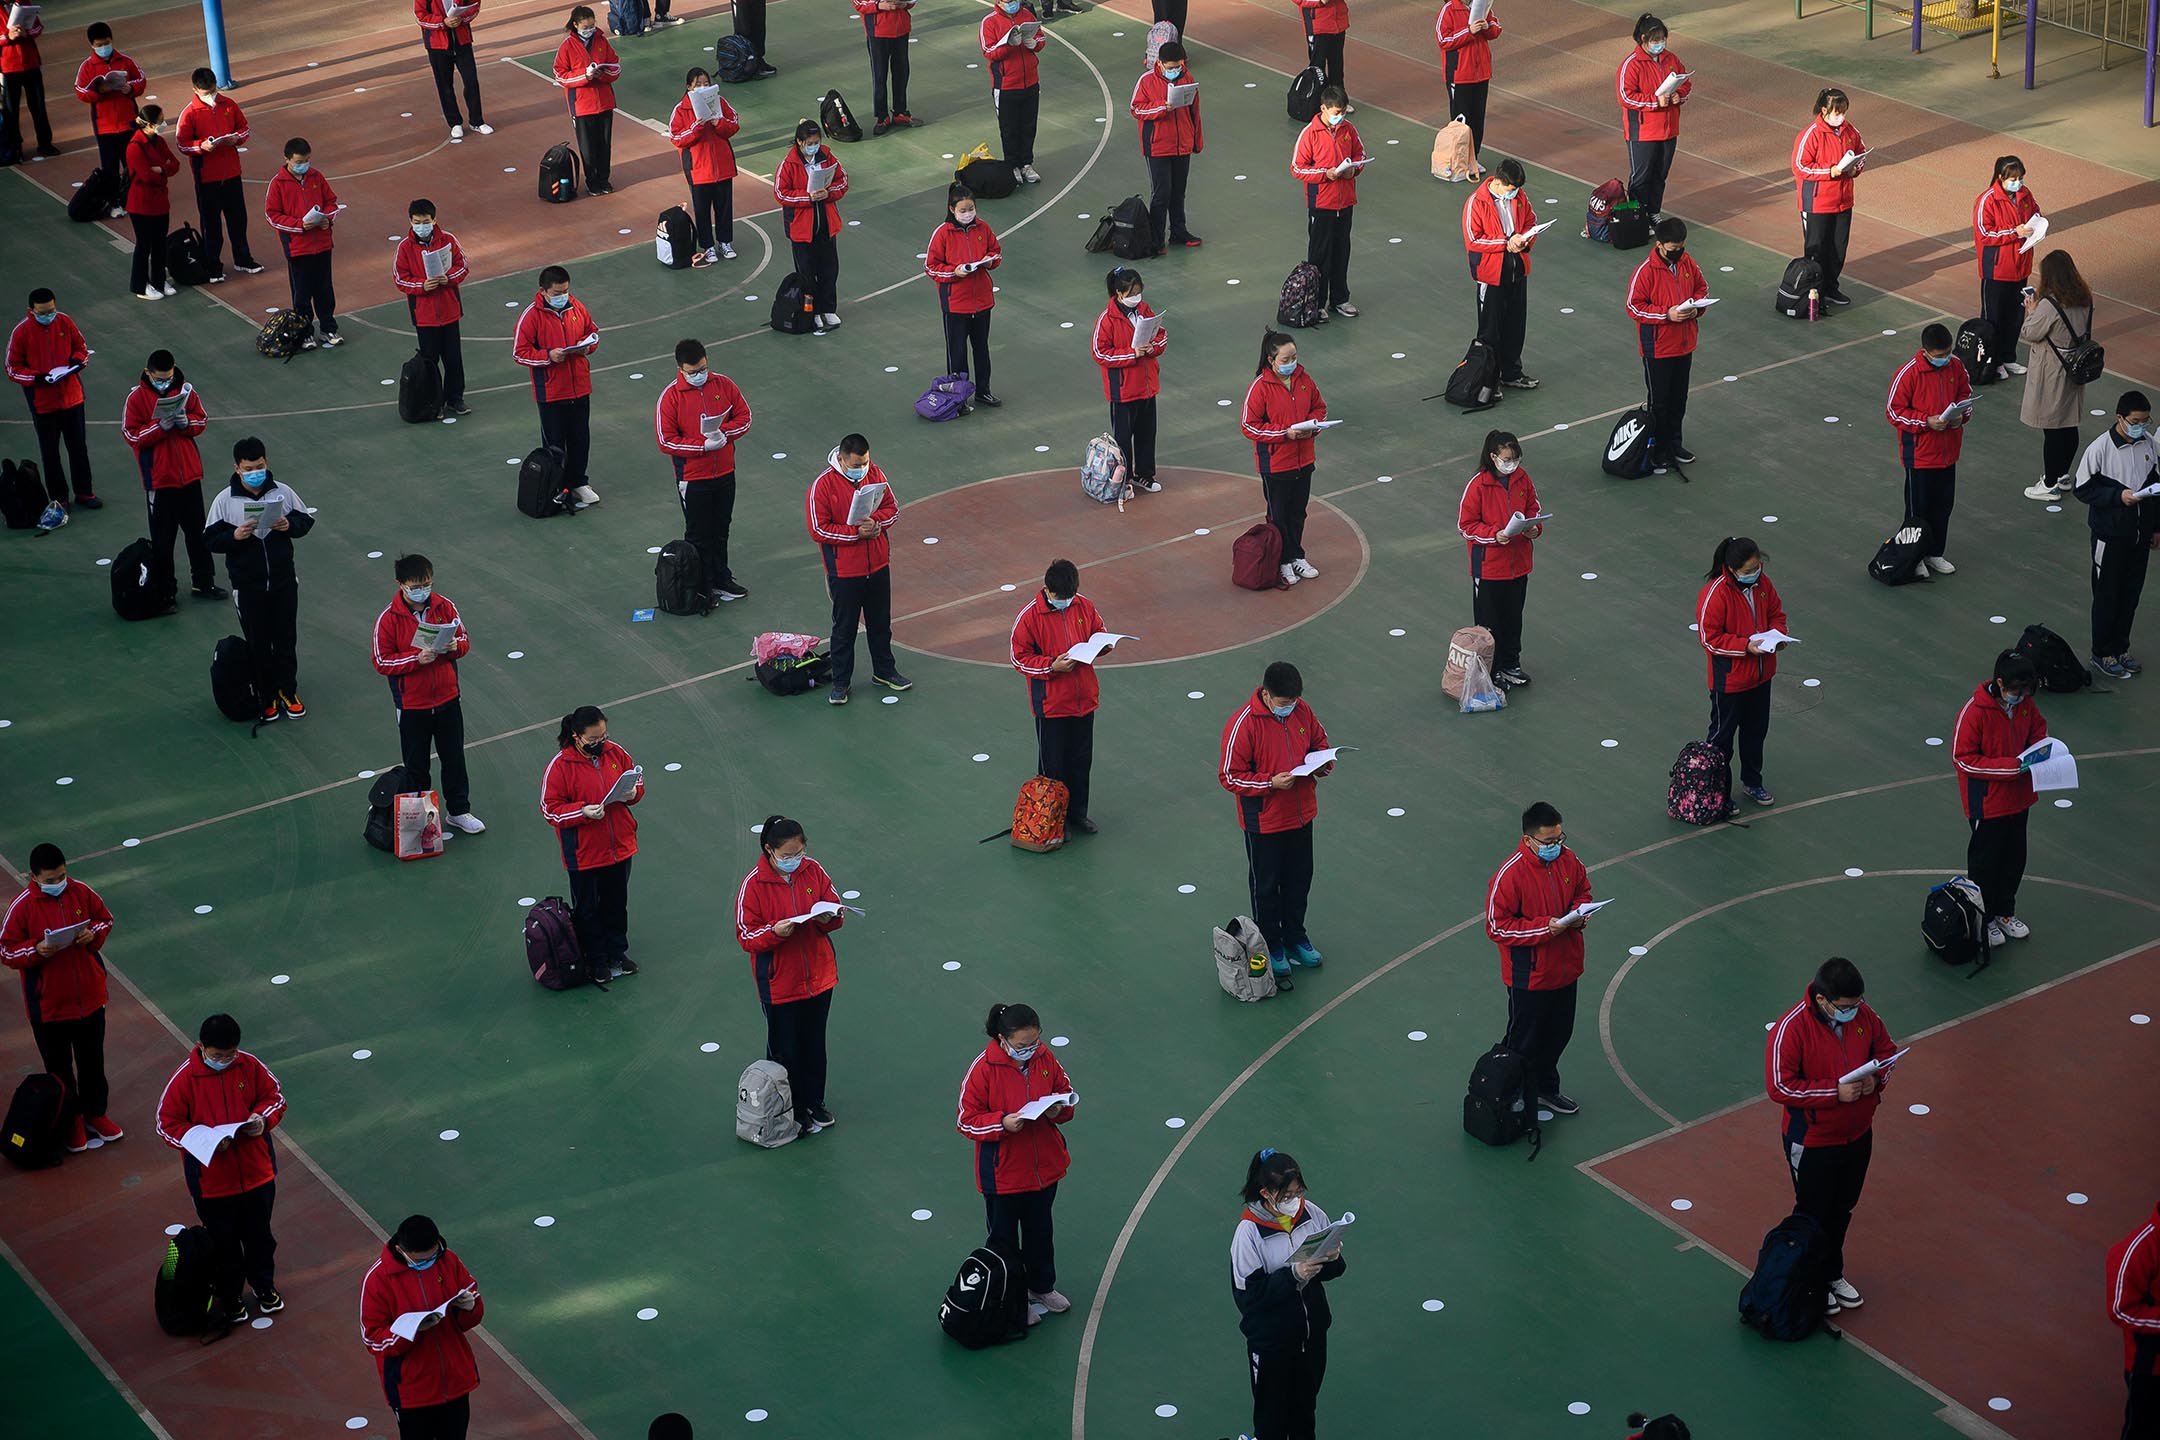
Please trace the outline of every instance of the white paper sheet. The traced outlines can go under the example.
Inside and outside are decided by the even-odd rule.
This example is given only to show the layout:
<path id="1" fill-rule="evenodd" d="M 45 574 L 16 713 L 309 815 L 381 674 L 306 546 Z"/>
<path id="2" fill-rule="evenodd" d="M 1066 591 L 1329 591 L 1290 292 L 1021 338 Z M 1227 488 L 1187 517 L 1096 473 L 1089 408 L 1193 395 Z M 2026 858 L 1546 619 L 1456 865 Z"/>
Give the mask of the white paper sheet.
<path id="1" fill-rule="evenodd" d="M 10 8 L 7 21 L 9 26 L 27 31 L 35 24 L 41 12 L 41 6 L 37 4 L 15 4 Z"/>
<path id="2" fill-rule="evenodd" d="M 1897 1050 L 1894 1054 L 1879 1060 L 1871 1059 L 1840 1077 L 1839 1084 L 1855 1083 L 1864 1078 L 1889 1070 L 1909 1051 L 1910 1047 Z"/>
<path id="3" fill-rule="evenodd" d="M 1012 1113 L 1028 1120 L 1040 1119 L 1051 1109 L 1061 1105 L 1077 1105 L 1078 1095 L 1073 1092 L 1061 1092 L 1036 1098 Z"/>
<path id="4" fill-rule="evenodd" d="M 2156 480 L 2132 492 L 2141 500 L 2145 499 L 2160 498 L 2160 480 Z"/>
<path id="5" fill-rule="evenodd" d="M 1558 220 L 1549 220 L 1535 225 L 1521 233 L 1528 237 L 1534 237 L 1558 223 Z"/>
<path id="6" fill-rule="evenodd" d="M 643 774 L 642 766 L 634 766 L 619 775 L 602 801 L 603 806 L 628 802 L 642 780 Z"/>
<path id="7" fill-rule="evenodd" d="M 1675 94 L 1682 83 L 1692 78 L 1692 72 L 1676 72 L 1669 75 L 1661 82 L 1656 91 L 1657 97 L 1661 99 Z"/>
<path id="8" fill-rule="evenodd" d="M 430 1310 L 407 1312 L 400 1315 L 392 1322 L 391 1333 L 409 1342 L 416 1338 L 420 1327 L 430 1316 L 445 1316 L 457 1297 L 453 1298 Z M 462 1295 L 470 1293 L 470 1290 L 458 1292 Z"/>
<path id="9" fill-rule="evenodd" d="M 1559 918 L 1563 922 L 1571 923 L 1577 920 L 1585 920 L 1609 904 L 1614 903 L 1612 899 L 1584 901 Z"/>
<path id="10" fill-rule="evenodd" d="M 1970 396 L 1963 400 L 1954 402 L 1934 418 L 1940 421 L 1949 422 L 1961 422 L 1970 419 L 1977 397 Z"/>
<path id="11" fill-rule="evenodd" d="M 1355 1213 L 1345 1212 L 1324 1230 L 1309 1238 L 1294 1250 L 1286 1263 L 1291 1264 L 1313 1259 L 1332 1259 L 1340 1250 L 1344 1234 L 1355 1221 Z"/>
<path id="12" fill-rule="evenodd" d="M 1097 631 L 1086 640 L 1076 643 L 1063 656 L 1082 664 L 1093 665 L 1102 653 L 1111 649 L 1120 641 L 1136 638 L 1136 636 Z"/>
<path id="13" fill-rule="evenodd" d="M 446 243 L 432 249 L 423 250 L 424 279 L 440 279 L 447 275 L 453 258 L 453 247 Z"/>
<path id="14" fill-rule="evenodd" d="M 1163 314 L 1140 316 L 1134 319 L 1133 348 L 1137 351 L 1152 343 L 1162 329 Z"/>
<path id="15" fill-rule="evenodd" d="M 2036 214 L 2027 223 L 2031 229 L 2031 234 L 2022 242 L 2018 254 L 2029 253 L 2049 233 L 2049 222 L 2045 216 Z"/>
<path id="16" fill-rule="evenodd" d="M 277 521 L 285 517 L 286 511 L 285 497 L 281 492 L 273 491 L 258 500 L 246 500 L 242 502 L 243 521 L 255 524 L 257 538 L 273 529 Z"/>
<path id="17" fill-rule="evenodd" d="M 181 1136 L 182 1148 L 202 1166 L 209 1166 L 222 1142 L 234 1136 L 247 1121 L 214 1126 L 194 1125 Z"/>
<path id="18" fill-rule="evenodd" d="M 885 499 L 889 486 L 884 482 L 866 482 L 857 489 L 852 499 L 847 522 L 851 527 L 858 526 L 872 518 Z"/>
<path id="19" fill-rule="evenodd" d="M 1764 649 L 1772 652 L 1786 645 L 1801 643 L 1797 639 L 1775 627 L 1749 635 L 1750 643 L 1762 645 Z"/>
<path id="20" fill-rule="evenodd" d="M 1542 512 L 1533 516 L 1526 516 L 1519 512 L 1514 512 L 1509 521 L 1502 527 L 1500 534 L 1510 538 L 1519 536 L 1533 526 L 1540 524 L 1553 518 L 1551 514 Z"/>
<path id="21" fill-rule="evenodd" d="M 817 919 L 827 918 L 845 912 L 863 916 L 866 912 L 860 908 L 831 901 L 822 900 L 814 903 L 810 910 L 800 915 L 789 917 L 783 923 L 801 925 Z"/>
<path id="22" fill-rule="evenodd" d="M 2030 760 L 2029 773 L 2036 791 L 2070 790 L 2078 788 L 2078 774 L 2074 755 L 2060 740 L 2048 739 L 2036 742 L 2020 754 L 2020 758 Z"/>
<path id="23" fill-rule="evenodd" d="M 570 350 L 588 350 L 597 346 L 600 338 L 596 331 L 564 348 Z"/>
<path id="24" fill-rule="evenodd" d="M 1295 423 L 1288 428 L 1290 434 L 1315 434 L 1323 430 L 1339 426 L 1346 422 L 1339 420 L 1308 420 Z"/>
<path id="25" fill-rule="evenodd" d="M 340 204 L 332 210 L 325 213 L 320 207 L 311 205 L 310 210 L 302 217 L 304 225 L 327 219 L 334 219 L 335 215 L 342 212 L 348 206 Z"/>
<path id="26" fill-rule="evenodd" d="M 66 926 L 47 929 L 43 937 L 43 943 L 56 945 L 63 949 L 74 945 L 92 922 L 85 920 Z"/>
<path id="27" fill-rule="evenodd" d="M 1493 6 L 1494 0 L 1471 0 L 1468 10 L 1468 19 L 1471 24 L 1476 24 L 1489 19 Z"/>
<path id="28" fill-rule="evenodd" d="M 1166 101 L 1168 108 L 1185 108 L 1194 105 L 1197 92 L 1197 82 L 1190 83 L 1173 83 L 1168 86 L 1166 92 Z"/>
<path id="29" fill-rule="evenodd" d="M 1688 300 L 1681 303 L 1689 308 L 1704 309 L 1719 303 L 1719 298 L 1706 296 Z"/>
<path id="30" fill-rule="evenodd" d="M 716 414 L 709 413 L 701 416 L 701 432 L 706 439 L 724 438 L 726 425 L 732 414 L 732 406 Z"/>
<path id="31" fill-rule="evenodd" d="M 1872 152 L 1872 147 L 1853 152 L 1848 152 L 1833 168 L 1833 173 L 1841 172 L 1856 166 L 1865 160 Z"/>
<path id="32" fill-rule="evenodd" d="M 1041 23 L 1036 21 L 1018 23 L 1008 34 L 1007 43 L 1023 47 L 1032 45 L 1041 32 Z"/>
<path id="33" fill-rule="evenodd" d="M 719 89 L 715 84 L 690 89 L 686 94 L 692 105 L 695 118 L 700 121 L 716 119 L 722 114 L 722 99 Z"/>
<path id="34" fill-rule="evenodd" d="M 1340 754 L 1354 752 L 1359 747 L 1340 746 L 1308 752 L 1303 763 L 1288 772 L 1295 776 L 1309 776 L 1335 761 Z"/>

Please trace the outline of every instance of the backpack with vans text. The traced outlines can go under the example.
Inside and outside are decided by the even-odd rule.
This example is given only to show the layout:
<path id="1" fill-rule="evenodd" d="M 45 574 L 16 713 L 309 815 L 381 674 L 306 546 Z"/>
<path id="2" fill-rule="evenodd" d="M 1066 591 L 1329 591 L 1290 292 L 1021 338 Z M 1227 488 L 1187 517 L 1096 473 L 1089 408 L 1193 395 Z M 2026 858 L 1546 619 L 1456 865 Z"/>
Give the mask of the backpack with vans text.
<path id="1" fill-rule="evenodd" d="M 534 979 L 549 990 L 560 991 L 589 983 L 606 992 L 609 978 L 604 964 L 587 960 L 578 941 L 570 908 L 561 897 L 551 896 L 541 899 L 529 909 L 522 928 L 528 967 Z"/>
<path id="2" fill-rule="evenodd" d="M 739 1080 L 736 1116 L 737 1137 L 764 1148 L 777 1148 L 794 1140 L 801 1134 L 800 1122 L 795 1117 L 791 1086 L 787 1072 L 779 1063 L 768 1059 L 756 1061 L 746 1068 Z"/>
<path id="3" fill-rule="evenodd" d="M 1442 679 L 1443 693 L 1452 700 L 1462 701 L 1471 670 L 1480 668 L 1489 675 L 1496 648 L 1496 639 L 1489 628 L 1475 625 L 1457 629 L 1450 637 Z"/>
<path id="4" fill-rule="evenodd" d="M 0 1127 L 0 1152 L 21 1169 L 45 1169 L 60 1163 L 64 1153 L 66 1088 L 61 1080 L 52 1074 L 40 1072 L 26 1075 L 16 1088 Z"/>
<path id="5" fill-rule="evenodd" d="M 1277 323 L 1286 327 L 1299 329 L 1315 327 L 1322 322 L 1326 313 L 1322 300 L 1322 276 L 1318 267 L 1308 260 L 1295 265 L 1282 286 L 1278 308 Z"/>
<path id="6" fill-rule="evenodd" d="M 1885 585 L 1898 586 L 1927 578 L 1923 566 L 1925 547 L 1925 530 L 1918 521 L 1908 517 L 1894 534 L 1883 541 L 1869 563 L 1868 574 Z"/>
<path id="7" fill-rule="evenodd" d="M 1944 962 L 1954 965 L 1977 963 L 1979 969 L 1989 964 L 1989 946 L 1983 896 L 1977 884 L 1961 874 L 1928 889 L 1920 928 L 1926 945 Z"/>
<path id="8" fill-rule="evenodd" d="M 863 131 L 844 98 L 837 89 L 829 89 L 819 104 L 819 124 L 828 138 L 846 143 L 859 142 L 863 137 Z"/>
<path id="9" fill-rule="evenodd" d="M 551 203 L 567 203 L 575 199 L 580 189 L 581 162 L 576 152 L 567 142 L 559 142 L 545 152 L 540 162 L 538 172 L 538 198 Z"/>
<path id="10" fill-rule="evenodd" d="M 2044 625 L 2032 624 L 2023 631 L 2015 649 L 2035 665 L 2041 686 L 2050 692 L 2067 693 L 2087 688 L 2094 683 L 2091 671 L 2065 639 Z"/>
<path id="11" fill-rule="evenodd" d="M 1704 826 L 1720 822 L 1730 811 L 1731 774 L 1729 754 L 1705 741 L 1684 744 L 1670 770 L 1666 809 L 1669 817 L 1683 823 Z"/>
<path id="12" fill-rule="evenodd" d="M 661 612 L 677 615 L 707 615 L 714 609 L 716 601 L 703 573 L 703 561 L 700 552 L 688 540 L 676 539 L 663 544 L 656 562 L 656 606 Z"/>
<path id="13" fill-rule="evenodd" d="M 0 460 L 0 520 L 9 529 L 34 529 L 47 501 L 39 465 L 33 461 Z"/>
<path id="14" fill-rule="evenodd" d="M 1479 1058 L 1469 1079 L 1463 1106 L 1463 1127 L 1466 1133 L 1491 1147 L 1509 1146 L 1528 1133 L 1532 1141 L 1530 1159 L 1535 1160 L 1542 1143 L 1542 1131 L 1538 1120 L 1525 1058 L 1497 1043 Z"/>
<path id="15" fill-rule="evenodd" d="M 287 362 L 303 350 L 313 335 L 313 322 L 308 316 L 296 310 L 286 309 L 271 317 L 258 331 L 256 350 L 263 356 Z"/>
<path id="16" fill-rule="evenodd" d="M 200 1224 L 184 1227 L 169 1239 L 154 1282 L 153 1303 L 158 1324 L 167 1334 L 178 1336 L 205 1334 L 212 1327 L 216 1247 L 207 1228 Z"/>
<path id="17" fill-rule="evenodd" d="M 978 1350 L 1029 1337 L 1027 1319 L 1027 1299 L 1020 1256 L 1006 1241 L 991 1236 L 964 1260 L 939 1310 L 939 1324 L 946 1334 L 966 1348 Z"/>
<path id="18" fill-rule="evenodd" d="M 1741 1320 L 1767 1338 L 1782 1341 L 1801 1341 L 1825 1325 L 1830 1281 L 1830 1241 L 1820 1225 L 1809 1216 L 1796 1212 L 1773 1228 L 1763 1240 L 1755 1270 L 1739 1296 L 1738 1309 Z"/>

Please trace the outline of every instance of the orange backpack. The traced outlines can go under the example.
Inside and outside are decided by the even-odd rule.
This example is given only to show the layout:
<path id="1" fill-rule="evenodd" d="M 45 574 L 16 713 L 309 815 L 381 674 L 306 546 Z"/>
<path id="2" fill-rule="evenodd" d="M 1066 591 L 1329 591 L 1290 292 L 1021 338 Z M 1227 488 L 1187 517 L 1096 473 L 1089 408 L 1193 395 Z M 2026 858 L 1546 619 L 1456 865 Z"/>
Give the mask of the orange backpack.
<path id="1" fill-rule="evenodd" d="M 1061 848 L 1065 839 L 1065 824 L 1069 800 L 1068 787 L 1062 782 L 1038 775 L 1023 783 L 1016 800 L 1010 833 L 1012 846 L 1037 853 L 1046 853 Z"/>

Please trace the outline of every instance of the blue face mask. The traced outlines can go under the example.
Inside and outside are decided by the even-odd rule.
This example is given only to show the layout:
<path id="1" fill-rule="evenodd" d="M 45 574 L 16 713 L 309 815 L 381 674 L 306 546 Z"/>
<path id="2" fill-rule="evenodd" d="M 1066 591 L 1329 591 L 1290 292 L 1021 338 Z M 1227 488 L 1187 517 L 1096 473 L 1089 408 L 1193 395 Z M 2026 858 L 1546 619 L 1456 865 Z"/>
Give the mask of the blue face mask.
<path id="1" fill-rule="evenodd" d="M 1533 842 L 1536 855 L 1542 861 L 1549 863 L 1557 859 L 1563 848 L 1563 843 L 1559 841 L 1541 843 Z"/>
<path id="2" fill-rule="evenodd" d="M 1955 355 L 1936 356 L 1930 355 L 1925 357 L 1932 367 L 1939 369 L 1948 365 Z"/>
<path id="3" fill-rule="evenodd" d="M 411 227 L 415 238 L 423 242 L 431 239 L 435 229 L 434 222 L 422 223 L 414 222 Z"/>
<path id="4" fill-rule="evenodd" d="M 1745 587 L 1751 587 L 1760 581 L 1762 571 L 1758 570 L 1752 573 L 1744 574 L 1736 574 L 1732 577 L 1738 585 Z"/>
<path id="5" fill-rule="evenodd" d="M 1271 714 L 1280 719 L 1287 719 L 1293 714 L 1296 708 L 1296 701 L 1283 705 L 1270 707 Z"/>
<path id="6" fill-rule="evenodd" d="M 550 308 L 561 310 L 567 307 L 571 297 L 567 291 L 561 294 L 551 294 L 546 297 L 546 302 Z"/>
<path id="7" fill-rule="evenodd" d="M 1054 611 L 1065 611 L 1072 603 L 1072 597 L 1061 598 L 1053 597 L 1046 597 L 1046 601 L 1050 609 Z"/>
<path id="8" fill-rule="evenodd" d="M 1025 1063 L 1040 1049 L 1040 1041 L 1024 1046 L 1017 1046 L 1010 1049 L 1009 1053 L 1016 1062 Z"/>
<path id="9" fill-rule="evenodd" d="M 59 317 L 56 310 L 51 312 L 34 313 L 33 318 L 39 325 L 50 325 Z"/>
<path id="10" fill-rule="evenodd" d="M 431 1256 L 424 1261 L 407 1258 L 407 1263 L 410 1269 L 417 1272 L 424 1272 L 437 1264 L 441 1257 L 439 1250 L 436 1255 Z"/>
<path id="11" fill-rule="evenodd" d="M 2149 432 L 2150 426 L 2145 423 L 2126 423 L 2125 430 L 2126 437 L 2134 441 L 2144 439 Z"/>
<path id="12" fill-rule="evenodd" d="M 1162 71 L 1163 77 L 1169 81 L 1176 81 L 1183 72 L 1182 66 L 1165 66 Z"/>
<path id="13" fill-rule="evenodd" d="M 857 467 L 844 468 L 841 473 L 851 482 L 861 482 L 867 475 L 869 466 L 865 465 Z"/>
<path id="14" fill-rule="evenodd" d="M 39 881 L 39 889 L 45 896 L 56 898 L 62 895 L 66 889 L 67 883 L 64 879 L 58 882 L 47 883 Z"/>
<path id="15" fill-rule="evenodd" d="M 2022 187 L 2023 182 L 2021 178 L 2005 178 L 2001 183 L 2006 193 L 2016 194 Z"/>
<path id="16" fill-rule="evenodd" d="M 100 59 L 108 59 L 114 54 L 114 46 L 109 43 L 101 43 L 93 46 L 93 52 Z"/>
<path id="17" fill-rule="evenodd" d="M 1647 42 L 1644 47 L 1647 54 L 1654 56 L 1662 55 L 1666 49 L 1666 41 L 1659 40 Z"/>
<path id="18" fill-rule="evenodd" d="M 1001 7 L 1004 13 L 1010 15 L 1015 14 L 1022 8 L 1019 0 L 1005 0 Z"/>
<path id="19" fill-rule="evenodd" d="M 305 161 L 294 161 L 289 164 L 290 173 L 297 177 L 304 177 L 311 168 L 311 162 Z"/>
<path id="20" fill-rule="evenodd" d="M 170 390 L 175 382 L 171 379 L 161 380 L 151 379 L 149 383 L 153 389 L 159 393 L 163 393 Z"/>
<path id="21" fill-rule="evenodd" d="M 423 585 L 403 588 L 402 593 L 406 601 L 413 606 L 424 606 L 429 600 L 432 594 L 432 585 Z"/>
<path id="22" fill-rule="evenodd" d="M 804 852 L 789 856 L 782 856 L 776 855 L 772 857 L 775 868 L 784 875 L 792 875 L 800 866 L 804 858 Z"/>
<path id="23" fill-rule="evenodd" d="M 1278 364 L 1273 367 L 1275 372 L 1279 377 L 1288 378 L 1294 375 L 1298 367 L 1298 361 L 1292 360 L 1287 362 Z"/>
<path id="24" fill-rule="evenodd" d="M 244 470 L 237 473 L 239 478 L 244 487 L 252 490 L 261 488 L 268 483 L 268 470 L 248 471 Z"/>
<path id="25" fill-rule="evenodd" d="M 1840 1008 L 1833 1008 L 1831 1012 L 1833 1019 L 1840 1024 L 1848 1024 L 1857 1017 L 1859 1006 Z"/>
<path id="26" fill-rule="evenodd" d="M 231 1058 L 220 1060 L 214 1060 L 205 1055 L 202 1062 L 214 1072 L 222 1072 L 231 1066 L 235 1061 Z"/>

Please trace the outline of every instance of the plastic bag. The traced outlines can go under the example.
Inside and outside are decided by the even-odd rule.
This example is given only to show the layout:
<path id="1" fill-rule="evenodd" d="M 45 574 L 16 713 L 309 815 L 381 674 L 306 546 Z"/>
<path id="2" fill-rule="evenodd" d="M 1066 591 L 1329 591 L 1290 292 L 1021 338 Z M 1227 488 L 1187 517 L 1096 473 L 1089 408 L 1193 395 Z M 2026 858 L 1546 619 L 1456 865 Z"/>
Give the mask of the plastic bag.
<path id="1" fill-rule="evenodd" d="M 1459 708 L 1461 713 L 1476 713 L 1503 709 L 1506 704 L 1505 695 L 1493 679 L 1489 669 L 1482 657 L 1472 653 L 1463 671 L 1462 692 Z"/>

